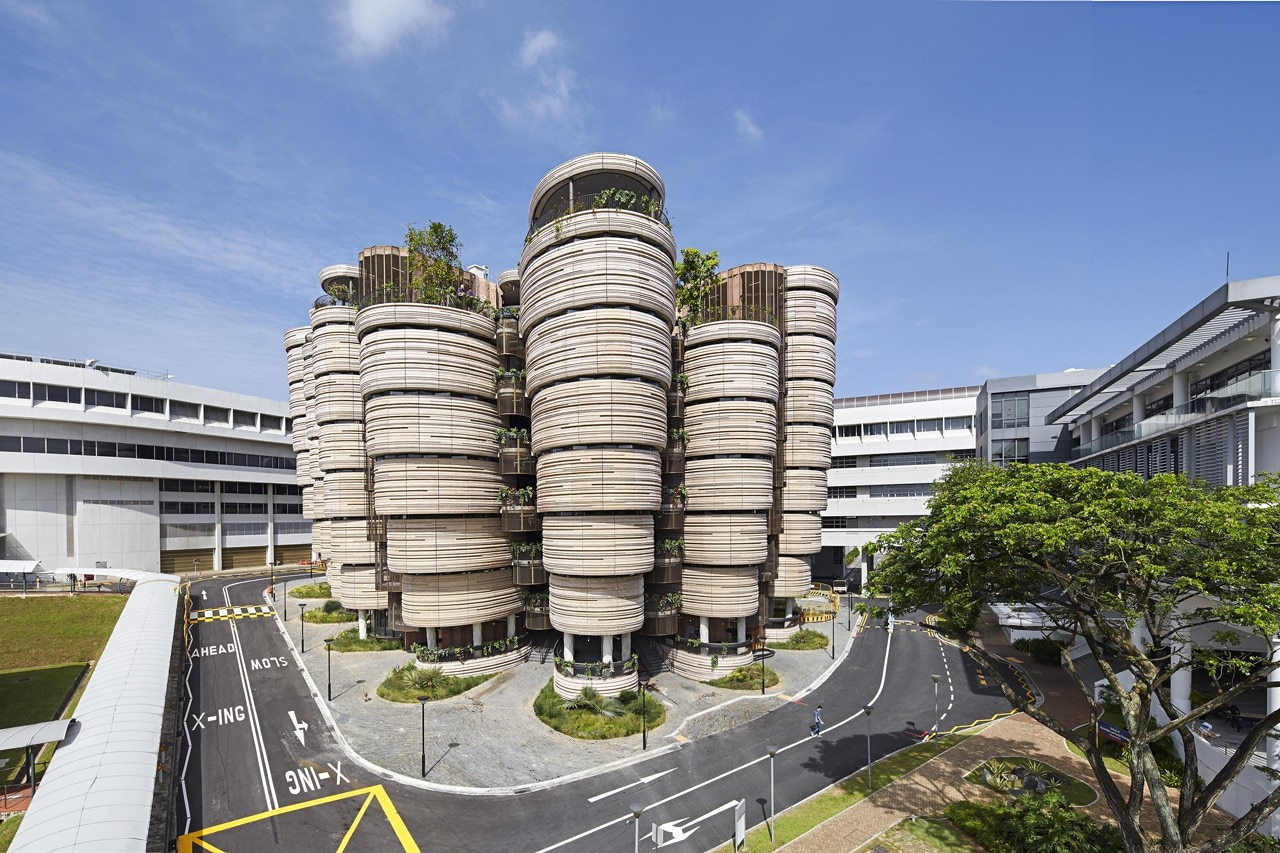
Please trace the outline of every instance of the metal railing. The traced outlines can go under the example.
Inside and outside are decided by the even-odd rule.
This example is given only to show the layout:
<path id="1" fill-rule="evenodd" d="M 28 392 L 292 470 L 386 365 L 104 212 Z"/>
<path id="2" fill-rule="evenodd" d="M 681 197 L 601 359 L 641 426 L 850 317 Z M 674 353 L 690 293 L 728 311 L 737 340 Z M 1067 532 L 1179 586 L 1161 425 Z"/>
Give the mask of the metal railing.
<path id="1" fill-rule="evenodd" d="M 528 236 L 532 237 L 547 225 L 566 215 L 593 210 L 623 210 L 639 213 L 660 222 L 667 227 L 671 227 L 660 196 L 651 197 L 633 192 L 610 189 L 594 194 L 578 195 L 571 199 L 563 199 L 549 206 L 541 214 L 531 221 Z"/>

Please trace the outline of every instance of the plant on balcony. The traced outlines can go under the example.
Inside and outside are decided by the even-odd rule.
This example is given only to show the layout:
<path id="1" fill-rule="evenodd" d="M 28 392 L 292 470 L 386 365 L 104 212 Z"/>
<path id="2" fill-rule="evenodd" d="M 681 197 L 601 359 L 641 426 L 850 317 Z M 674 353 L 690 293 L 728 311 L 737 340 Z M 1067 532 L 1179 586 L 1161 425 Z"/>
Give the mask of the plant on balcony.
<path id="1" fill-rule="evenodd" d="M 677 611 L 682 603 L 682 594 L 678 592 L 667 592 L 665 593 L 649 593 L 645 595 L 645 603 L 652 610 L 659 613 L 667 613 Z"/>
<path id="2" fill-rule="evenodd" d="M 676 302 L 681 314 L 687 319 L 691 326 L 703 321 L 704 307 L 714 288 L 720 284 L 720 275 L 718 271 L 719 257 L 717 249 L 705 254 L 694 248 L 686 247 L 682 252 L 682 258 L 675 266 L 675 275 L 678 282 Z"/>
<path id="3" fill-rule="evenodd" d="M 671 448 L 676 449 L 684 449 L 687 445 L 689 438 L 688 432 L 682 428 L 671 429 L 669 435 Z"/>
<path id="4" fill-rule="evenodd" d="M 530 486 L 515 488 L 503 485 L 499 487 L 498 494 L 500 501 L 504 508 L 526 507 L 533 506 L 536 501 L 536 492 L 534 487 Z"/>
<path id="5" fill-rule="evenodd" d="M 513 428 L 500 428 L 495 431 L 495 438 L 498 443 L 504 446 L 511 447 L 522 446 L 527 445 L 530 439 L 530 435 L 527 429 L 511 427 Z"/>
<path id="6" fill-rule="evenodd" d="M 672 380 L 672 388 L 681 392 L 687 391 L 689 384 L 689 376 L 685 373 L 678 373 L 673 375 Z"/>
<path id="7" fill-rule="evenodd" d="M 688 495 L 688 491 L 684 484 L 673 487 L 663 487 L 663 494 L 664 502 L 674 505 L 682 505 L 687 501 Z"/>
<path id="8" fill-rule="evenodd" d="M 541 558 L 543 546 L 541 542 L 522 542 L 511 542 L 509 548 L 512 555 L 515 559 L 522 560 L 533 560 Z"/>
<path id="9" fill-rule="evenodd" d="M 549 602 L 549 592 L 544 590 L 543 591 L 522 593 L 522 598 L 524 605 L 527 610 L 537 611 L 546 609 Z"/>
<path id="10" fill-rule="evenodd" d="M 526 376 L 526 371 L 522 369 L 512 369 L 495 369 L 493 373 L 495 388 L 517 388 L 523 386 Z"/>
<path id="11" fill-rule="evenodd" d="M 499 321 L 507 319 L 518 319 L 520 310 L 519 305 L 514 306 L 504 306 L 496 310 L 495 315 L 495 320 Z"/>
<path id="12" fill-rule="evenodd" d="M 676 539 L 663 539 L 660 546 L 661 552 L 660 556 L 672 559 L 680 558 L 685 553 L 685 543 L 681 537 Z"/>

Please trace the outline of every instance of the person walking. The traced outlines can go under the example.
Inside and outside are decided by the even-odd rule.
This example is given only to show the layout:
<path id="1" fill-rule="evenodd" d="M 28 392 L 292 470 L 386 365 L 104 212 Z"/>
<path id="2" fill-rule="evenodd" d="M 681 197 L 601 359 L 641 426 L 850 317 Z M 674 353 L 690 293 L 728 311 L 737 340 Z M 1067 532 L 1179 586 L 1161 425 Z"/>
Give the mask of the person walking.
<path id="1" fill-rule="evenodd" d="M 813 712 L 813 721 L 811 727 L 811 736 L 819 736 L 823 723 L 822 716 L 822 705 L 817 705 Z"/>

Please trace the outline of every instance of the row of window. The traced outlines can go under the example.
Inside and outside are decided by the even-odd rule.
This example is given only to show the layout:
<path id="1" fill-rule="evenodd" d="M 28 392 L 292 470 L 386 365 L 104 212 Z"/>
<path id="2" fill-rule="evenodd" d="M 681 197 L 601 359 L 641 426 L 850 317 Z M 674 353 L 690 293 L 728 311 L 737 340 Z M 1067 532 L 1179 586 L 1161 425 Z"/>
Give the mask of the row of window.
<path id="1" fill-rule="evenodd" d="M 160 534 L 162 538 L 179 538 L 213 536 L 216 531 L 216 524 L 203 522 L 181 522 L 160 524 Z M 238 522 L 222 525 L 223 534 L 228 536 L 267 535 L 268 525 L 263 522 Z M 277 535 L 288 535 L 307 534 L 311 532 L 311 523 L 307 521 L 278 523 L 274 526 Z"/>
<path id="2" fill-rule="evenodd" d="M 70 439 L 34 437 L 0 436 L 0 452 L 42 453 L 183 462 L 202 464 L 292 470 L 296 469 L 295 458 L 268 455 L 250 454 L 155 445 Z"/>
<path id="3" fill-rule="evenodd" d="M 162 398 L 95 389 L 85 389 L 56 385 L 0 380 L 0 397 L 32 400 L 36 402 L 58 402 L 121 409 L 129 408 L 133 413 L 166 414 L 166 401 Z M 171 400 L 169 409 L 172 420 L 201 422 L 207 425 L 231 426 L 237 428 L 260 429 L 265 432 L 292 431 L 292 420 L 278 416 L 230 409 L 208 405 L 204 406 L 203 415 L 199 404 L 176 400 Z"/>
<path id="4" fill-rule="evenodd" d="M 159 481 L 161 491 L 185 493 L 214 493 L 216 484 L 214 481 L 164 478 Z M 221 490 L 223 494 L 248 494 L 267 495 L 270 484 L 261 483 L 221 482 Z M 274 484 L 273 493 L 278 496 L 286 495 L 301 496 L 301 487 L 296 484 Z"/>
<path id="5" fill-rule="evenodd" d="M 855 486 L 838 486 L 834 487 L 828 487 L 828 499 L 839 499 L 856 498 L 858 495 L 858 488 Z"/>
<path id="6" fill-rule="evenodd" d="M 1029 458 L 1029 439 L 1025 438 L 993 440 L 991 444 L 991 462 L 1002 465 L 1007 465 L 1011 463 L 1027 463 Z"/>
<path id="7" fill-rule="evenodd" d="M 110 499 L 85 499 L 81 503 L 95 505 L 124 506 L 154 506 L 156 501 L 150 500 Z"/>
<path id="8" fill-rule="evenodd" d="M 935 418 L 859 424 L 839 424 L 834 429 L 835 438 L 883 437 L 887 435 L 923 435 L 941 433 L 944 429 L 948 431 L 973 430 L 973 416 L 956 416 L 958 417 Z"/>
<path id="9" fill-rule="evenodd" d="M 926 483 L 924 484 L 900 484 L 872 485 L 869 490 L 871 498 L 917 497 L 927 497 L 933 494 L 933 484 Z"/>
<path id="10" fill-rule="evenodd" d="M 868 456 L 866 467 L 890 467 L 916 465 L 934 465 L 975 458 L 975 451 L 971 449 L 961 449 L 946 452 L 940 460 L 938 453 L 912 453 L 878 454 Z M 858 456 L 846 455 L 842 456 L 833 456 L 831 467 L 845 469 L 859 467 Z"/>

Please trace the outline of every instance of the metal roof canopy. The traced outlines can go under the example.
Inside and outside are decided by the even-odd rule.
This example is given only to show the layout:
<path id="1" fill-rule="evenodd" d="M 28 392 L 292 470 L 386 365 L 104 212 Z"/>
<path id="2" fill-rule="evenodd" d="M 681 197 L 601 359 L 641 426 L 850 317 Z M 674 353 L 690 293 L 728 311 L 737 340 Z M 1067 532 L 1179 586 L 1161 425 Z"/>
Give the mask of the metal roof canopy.
<path id="1" fill-rule="evenodd" d="M 19 749 L 38 744 L 60 741 L 64 739 L 73 720 L 69 718 L 47 722 L 0 729 L 0 752 Z"/>
<path id="2" fill-rule="evenodd" d="M 77 724 L 56 752 L 13 842 L 12 851 L 141 851 L 146 850 L 174 634 L 179 612 L 179 579 L 171 575 L 118 569 L 59 569 L 59 574 L 91 574 L 133 578 L 138 581 L 75 709 Z"/>
<path id="3" fill-rule="evenodd" d="M 11 560 L 0 560 L 0 573 L 32 574 L 40 571 L 41 561 Z"/>
<path id="4" fill-rule="evenodd" d="M 1280 275 L 1226 283 L 1163 330 L 1109 369 L 1094 381 L 1049 413 L 1045 422 L 1053 423 L 1076 418 L 1090 410 L 1099 397 L 1109 397 L 1128 390 L 1155 372 L 1170 368 L 1176 361 L 1221 334 L 1242 324 L 1254 321 L 1260 315 L 1274 312 L 1280 299 Z"/>

